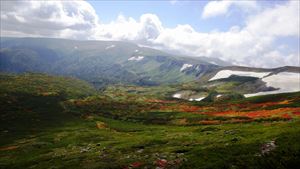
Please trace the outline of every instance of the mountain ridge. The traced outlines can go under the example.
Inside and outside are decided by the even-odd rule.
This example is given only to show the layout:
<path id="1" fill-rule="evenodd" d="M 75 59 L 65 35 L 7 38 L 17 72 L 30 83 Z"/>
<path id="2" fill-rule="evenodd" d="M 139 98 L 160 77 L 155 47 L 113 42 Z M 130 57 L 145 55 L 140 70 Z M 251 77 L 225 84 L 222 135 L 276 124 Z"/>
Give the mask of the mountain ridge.
<path id="1" fill-rule="evenodd" d="M 175 55 L 151 48 L 137 45 L 131 42 L 117 41 L 102 41 L 88 40 L 90 41 L 51 38 L 35 38 L 27 37 L 23 38 L 1 37 L 0 62 L 0 71 L 5 72 L 23 73 L 24 72 L 36 72 L 76 77 L 87 81 L 98 87 L 102 87 L 111 84 L 116 84 L 120 83 L 142 85 L 155 85 L 166 84 L 183 83 L 191 81 L 207 81 L 218 72 L 222 70 L 248 71 L 261 72 L 271 72 L 274 74 L 281 72 L 300 72 L 300 67 L 290 66 L 286 66 L 275 68 L 258 68 L 230 65 L 218 65 L 206 57 L 192 57 L 179 55 Z M 217 61 L 223 62 L 221 59 Z"/>
<path id="2" fill-rule="evenodd" d="M 130 83 L 148 85 L 170 83 L 174 83 L 194 80 L 198 76 L 219 66 L 210 63 L 197 58 L 188 58 L 180 56 L 176 56 L 151 48 L 141 47 L 135 44 L 119 41 L 79 41 L 59 39 L 37 38 L 5 38 L 1 40 L 1 46 L 0 57 L 1 60 L 0 71 L 15 72 L 19 73 L 28 71 L 57 74 L 59 75 L 74 76 L 89 81 L 95 81 L 113 83 Z M 183 65 L 193 63 L 194 67 L 189 67 L 182 69 Z M 140 60 L 134 59 L 135 58 L 140 58 Z"/>

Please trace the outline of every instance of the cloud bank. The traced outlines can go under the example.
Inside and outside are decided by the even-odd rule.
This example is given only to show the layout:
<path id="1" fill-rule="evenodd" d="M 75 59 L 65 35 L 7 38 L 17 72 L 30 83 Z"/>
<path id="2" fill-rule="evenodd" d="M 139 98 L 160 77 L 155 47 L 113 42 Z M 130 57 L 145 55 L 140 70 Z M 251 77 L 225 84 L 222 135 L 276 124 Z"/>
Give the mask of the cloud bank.
<path id="1" fill-rule="evenodd" d="M 226 14 L 229 10 L 230 7 L 235 6 L 242 9 L 243 11 L 247 12 L 250 10 L 252 10 L 258 8 L 256 1 L 236 1 L 225 0 L 221 1 L 211 1 L 207 3 L 203 10 L 202 17 L 203 18 L 205 19 L 208 18 Z"/>
<path id="2" fill-rule="evenodd" d="M 130 17 L 119 15 L 117 19 L 108 23 L 102 23 L 92 6 L 88 2 L 82 1 L 24 1 L 20 2 L 12 1 L 1 1 L 1 36 L 34 36 L 53 37 L 77 39 L 110 40 L 118 40 L 133 41 L 139 44 L 150 46 L 160 49 L 179 53 L 192 56 L 200 56 L 215 57 L 240 65 L 263 67 L 273 67 L 287 65 L 294 65 L 299 66 L 299 50 L 292 52 L 288 50 L 284 50 L 274 43 L 283 38 L 290 37 L 299 38 L 299 1 L 290 1 L 261 10 L 251 15 L 247 18 L 243 27 L 236 26 L 232 26 L 229 30 L 220 32 L 199 32 L 189 25 L 178 25 L 173 28 L 164 27 L 158 16 L 154 14 L 143 14 L 136 20 Z M 242 9 L 253 9 L 258 7 L 256 1 L 211 1 L 205 6 L 202 14 L 202 18 L 207 19 L 221 15 L 225 15 L 233 5 Z"/>
<path id="3" fill-rule="evenodd" d="M 22 35 L 37 36 L 59 37 L 74 38 L 82 38 L 86 36 L 86 34 L 92 34 L 93 30 L 98 26 L 98 17 L 93 7 L 88 3 L 84 1 L 1 1 L 1 35 L 17 35 L 24 36 Z"/>

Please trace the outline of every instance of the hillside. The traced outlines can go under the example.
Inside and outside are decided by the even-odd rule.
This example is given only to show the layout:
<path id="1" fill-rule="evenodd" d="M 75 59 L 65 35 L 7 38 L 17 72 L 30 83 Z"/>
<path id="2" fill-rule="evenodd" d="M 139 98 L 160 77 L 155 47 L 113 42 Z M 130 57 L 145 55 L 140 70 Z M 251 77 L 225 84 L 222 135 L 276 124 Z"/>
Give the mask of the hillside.
<path id="1" fill-rule="evenodd" d="M 262 68 L 256 68 L 236 66 L 225 66 L 227 67 L 222 67 L 204 75 L 197 80 L 196 81 L 183 83 L 177 92 L 173 93 L 173 97 L 192 101 L 200 101 L 206 98 L 210 100 L 216 100 L 233 98 L 237 97 L 239 98 L 256 96 L 280 93 L 288 93 L 300 91 L 300 67 L 294 67 L 288 66 L 270 69 Z"/>
<path id="2" fill-rule="evenodd" d="M 116 168 L 141 168 L 188 169 L 233 168 L 279 168 L 294 169 L 299 165 L 300 139 L 299 92 L 286 94 L 280 94 L 247 98 L 239 98 L 231 100 L 220 100 L 216 102 L 193 102 L 175 99 L 171 98 L 171 94 L 179 89 L 181 85 L 144 87 L 138 86 L 112 85 L 100 91 L 96 91 L 84 82 L 73 78 L 51 76 L 42 74 L 30 74 L 12 75 L 2 74 L 0 84 L 1 119 L 0 168 L 35 168 L 40 169 L 52 167 L 61 168 Z"/>
<path id="3" fill-rule="evenodd" d="M 1 144 L 5 143 L 4 137 L 8 140 L 15 138 L 21 138 L 25 135 L 39 131 L 43 131 L 44 129 L 54 127 L 59 124 L 63 124 L 73 118 L 72 115 L 64 113 L 63 110 L 62 102 L 69 99 L 83 98 L 96 93 L 96 91 L 92 86 L 85 82 L 77 79 L 64 77 L 57 77 L 41 74 L 30 74 L 25 74 L 20 75 L 6 74 L 0 74 L 0 107 L 1 117 L 0 121 L 1 131 Z"/>
<path id="4" fill-rule="evenodd" d="M 219 60 L 220 65 L 216 64 L 217 60 L 171 55 L 160 51 L 126 42 L 108 41 L 79 41 L 43 38 L 5 38 L 1 40 L 0 59 L 0 110 L 1 114 L 0 127 L 0 168 L 48 168 L 52 166 L 59 168 L 158 168 L 162 169 L 261 168 L 271 168 L 292 169 L 299 164 L 299 128 L 300 68 L 288 66 L 271 69 L 234 66 L 229 66 Z"/>
<path id="5" fill-rule="evenodd" d="M 0 169 L 300 169 L 300 54 L 299 50 L 300 24 L 300 0 L 244 0 L 111 0 L 0 0 Z"/>
<path id="6" fill-rule="evenodd" d="M 60 39 L 42 38 L 7 38 L 1 37 L 0 61 L 0 71 L 20 73 L 23 72 L 37 72 L 71 76 L 86 80 L 92 83 L 96 86 L 104 86 L 108 84 L 122 83 L 126 84 L 153 85 L 171 83 L 175 83 L 194 80 L 198 77 L 219 67 L 215 64 L 209 63 L 212 59 L 181 56 L 171 55 L 158 50 L 139 46 L 135 44 L 127 42 L 109 41 L 80 41 Z M 221 64 L 225 62 L 214 59 L 213 63 L 217 62 Z"/>

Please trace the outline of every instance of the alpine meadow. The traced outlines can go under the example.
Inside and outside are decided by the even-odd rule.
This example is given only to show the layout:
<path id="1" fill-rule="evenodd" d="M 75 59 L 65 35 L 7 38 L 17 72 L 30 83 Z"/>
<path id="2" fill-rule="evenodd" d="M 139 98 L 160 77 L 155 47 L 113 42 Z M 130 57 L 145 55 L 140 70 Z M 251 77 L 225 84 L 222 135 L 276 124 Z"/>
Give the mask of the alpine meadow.
<path id="1" fill-rule="evenodd" d="M 0 169 L 299 169 L 300 163 L 300 2 L 296 0 L 277 1 L 257 0 L 220 0 L 216 1 L 200 0 L 180 0 L 144 1 L 130 0 L 96 1 L 70 0 L 66 1 L 8 0 L 1 0 L 0 65 Z"/>

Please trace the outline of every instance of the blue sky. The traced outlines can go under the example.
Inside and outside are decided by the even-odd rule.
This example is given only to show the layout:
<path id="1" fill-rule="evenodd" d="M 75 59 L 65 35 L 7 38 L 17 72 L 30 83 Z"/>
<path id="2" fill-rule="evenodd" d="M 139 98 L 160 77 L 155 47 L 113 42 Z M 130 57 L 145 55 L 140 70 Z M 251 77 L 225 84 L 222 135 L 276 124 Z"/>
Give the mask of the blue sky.
<path id="1" fill-rule="evenodd" d="M 168 1 L 126 1 L 128 2 L 120 1 L 89 1 L 95 9 L 97 13 L 100 17 L 100 20 L 107 23 L 111 21 L 116 19 L 119 14 L 132 17 L 138 19 L 142 14 L 149 13 L 153 13 L 159 16 L 159 17 L 166 27 L 174 27 L 178 24 L 190 24 L 195 26 L 199 23 L 201 16 L 201 8 L 205 3 L 204 1 L 198 2 L 192 1 L 194 2 L 184 2 L 180 5 L 179 3 L 173 5 Z"/>
<path id="2" fill-rule="evenodd" d="M 247 18 L 251 13 L 256 13 L 263 9 L 268 8 L 272 8 L 277 5 L 281 5 L 287 2 L 283 0 L 277 1 L 257 1 L 257 5 L 258 3 L 260 8 L 249 12 L 246 12 L 239 8 L 234 6 L 230 7 L 230 10 L 224 15 L 220 15 L 216 17 L 205 19 L 201 17 L 204 8 L 209 1 L 202 0 L 200 1 L 172 1 L 163 0 L 151 1 L 136 1 L 132 0 L 130 1 L 88 1 L 94 8 L 96 12 L 100 19 L 100 22 L 107 24 L 117 19 L 118 15 L 122 15 L 126 17 L 131 17 L 138 21 L 140 16 L 146 13 L 151 13 L 157 15 L 160 19 L 164 27 L 173 28 L 180 24 L 182 25 L 187 24 L 193 27 L 195 31 L 202 32 L 211 32 L 218 31 L 225 32 L 229 30 L 232 26 L 244 27 L 246 23 Z M 278 46 L 287 45 L 290 49 L 280 50 L 284 53 L 293 52 L 297 52 L 298 46 L 299 37 L 286 37 L 274 42 Z"/>
<path id="3" fill-rule="evenodd" d="M 148 13 L 152 13 L 157 15 L 160 19 L 165 27 L 175 27 L 179 24 L 188 24 L 192 26 L 195 30 L 200 31 L 209 32 L 215 30 L 225 31 L 229 29 L 232 25 L 238 25 L 242 26 L 244 23 L 244 15 L 237 10 L 232 11 L 231 16 L 223 16 L 210 19 L 202 19 L 201 16 L 204 7 L 208 1 L 183 1 L 172 4 L 171 1 L 147 1 L 141 0 L 143 1 L 87 1 L 95 8 L 96 12 L 100 18 L 100 22 L 108 23 L 116 19 L 119 14 L 121 14 L 127 17 L 132 17 L 137 20 L 143 14 Z"/>

